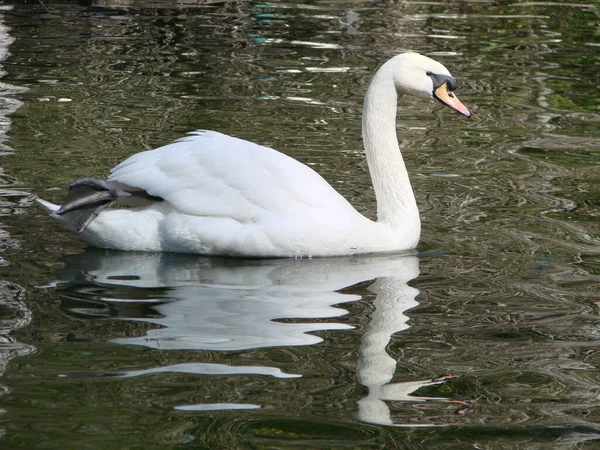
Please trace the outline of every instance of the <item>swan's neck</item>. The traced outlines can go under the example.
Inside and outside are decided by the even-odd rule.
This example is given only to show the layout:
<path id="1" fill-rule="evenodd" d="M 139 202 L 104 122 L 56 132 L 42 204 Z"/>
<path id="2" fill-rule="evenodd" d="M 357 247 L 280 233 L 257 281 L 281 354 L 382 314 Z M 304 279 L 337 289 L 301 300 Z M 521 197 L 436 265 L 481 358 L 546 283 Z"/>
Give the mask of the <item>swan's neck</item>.
<path id="1" fill-rule="evenodd" d="M 419 213 L 404 161 L 401 154 L 396 133 L 396 118 L 398 97 L 391 73 L 385 65 L 376 74 L 368 88 L 364 103 L 362 131 L 366 156 L 377 201 L 377 212 L 378 222 L 383 222 L 395 227 L 410 228 L 419 233 L 420 229 Z"/>

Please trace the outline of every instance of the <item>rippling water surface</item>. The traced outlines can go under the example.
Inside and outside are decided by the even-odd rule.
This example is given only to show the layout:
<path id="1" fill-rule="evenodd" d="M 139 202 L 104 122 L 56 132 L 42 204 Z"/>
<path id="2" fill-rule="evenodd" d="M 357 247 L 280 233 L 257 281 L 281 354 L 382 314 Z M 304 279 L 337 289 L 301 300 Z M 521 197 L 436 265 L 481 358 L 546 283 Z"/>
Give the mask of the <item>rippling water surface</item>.
<path id="1" fill-rule="evenodd" d="M 0 448 L 227 448 L 284 449 L 487 448 L 598 448 L 600 440 L 600 221 L 599 7 L 595 1 L 531 2 L 518 1 L 408 2 L 315 1 L 304 4 L 286 3 L 106 0 L 101 2 L 9 2 L 0 9 L 0 210 Z M 89 249 L 31 205 L 34 195 L 60 202 L 70 181 L 81 176 L 104 176 L 113 165 L 132 153 L 164 144 L 196 128 L 214 129 L 279 149 L 313 167 L 365 214 L 374 217 L 375 205 L 360 140 L 361 103 L 369 78 L 384 60 L 406 49 L 422 52 L 443 62 L 460 82 L 459 96 L 474 114 L 469 121 L 433 102 L 402 97 L 397 126 L 422 215 L 423 231 L 418 255 L 299 260 L 238 260 L 166 254 L 127 254 Z"/>

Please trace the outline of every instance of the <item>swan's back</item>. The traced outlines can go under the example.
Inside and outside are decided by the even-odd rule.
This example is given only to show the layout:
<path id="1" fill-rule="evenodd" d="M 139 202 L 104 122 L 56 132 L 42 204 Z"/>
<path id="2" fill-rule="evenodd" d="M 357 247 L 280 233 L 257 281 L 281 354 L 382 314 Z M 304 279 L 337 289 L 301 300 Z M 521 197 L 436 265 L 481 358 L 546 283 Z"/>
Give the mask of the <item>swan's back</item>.
<path id="1" fill-rule="evenodd" d="M 294 208 L 306 208 L 321 209 L 340 208 L 340 212 L 354 210 L 351 205 L 330 186 L 322 177 L 309 167 L 275 150 L 216 132 L 199 130 L 173 143 L 154 150 L 139 153 L 130 157 L 112 170 L 108 180 L 118 186 L 141 189 L 170 203 L 174 209 L 184 214 L 199 216 L 229 217 L 243 223 L 255 220 L 256 215 L 266 212 L 278 213 Z"/>

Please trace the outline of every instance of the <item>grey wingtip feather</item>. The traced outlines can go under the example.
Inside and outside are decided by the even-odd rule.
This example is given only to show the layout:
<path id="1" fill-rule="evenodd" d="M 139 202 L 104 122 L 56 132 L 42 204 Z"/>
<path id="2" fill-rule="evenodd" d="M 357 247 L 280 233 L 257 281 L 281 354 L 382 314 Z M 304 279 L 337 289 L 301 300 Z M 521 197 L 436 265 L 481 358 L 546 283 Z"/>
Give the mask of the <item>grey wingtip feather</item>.
<path id="1" fill-rule="evenodd" d="M 89 178 L 82 178 L 74 182 L 70 185 L 67 197 L 62 205 L 52 213 L 60 220 L 74 228 L 77 233 L 84 231 L 87 227 L 98 215 L 103 209 L 111 203 L 120 198 L 131 196 L 126 192 L 116 188 L 106 181 Z"/>

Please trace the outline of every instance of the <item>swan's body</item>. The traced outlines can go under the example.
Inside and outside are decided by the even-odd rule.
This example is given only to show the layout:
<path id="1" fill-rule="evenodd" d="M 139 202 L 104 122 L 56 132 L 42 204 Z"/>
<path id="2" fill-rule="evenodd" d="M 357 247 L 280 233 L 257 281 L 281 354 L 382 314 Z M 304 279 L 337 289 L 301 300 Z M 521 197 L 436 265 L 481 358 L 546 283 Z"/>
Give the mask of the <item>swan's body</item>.
<path id="1" fill-rule="evenodd" d="M 377 200 L 378 221 L 373 221 L 361 215 L 317 173 L 303 164 L 275 150 L 212 131 L 197 131 L 169 145 L 134 155 L 114 168 L 106 182 L 84 179 L 72 185 L 67 199 L 61 207 L 42 200 L 38 200 L 54 217 L 65 224 L 93 246 L 123 250 L 180 252 L 219 255 L 270 257 L 297 256 L 326 256 L 406 250 L 416 247 L 420 234 L 419 213 L 396 137 L 397 90 L 424 97 L 435 97 L 467 116 L 469 111 L 449 92 L 450 99 L 440 98 L 455 82 L 442 65 L 422 55 L 408 52 L 391 59 L 379 69 L 367 91 L 363 113 L 363 140 Z M 102 209 L 115 199 L 133 206 L 127 209 Z"/>

